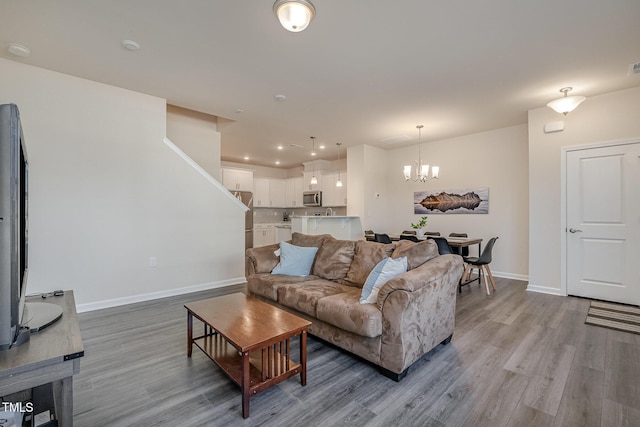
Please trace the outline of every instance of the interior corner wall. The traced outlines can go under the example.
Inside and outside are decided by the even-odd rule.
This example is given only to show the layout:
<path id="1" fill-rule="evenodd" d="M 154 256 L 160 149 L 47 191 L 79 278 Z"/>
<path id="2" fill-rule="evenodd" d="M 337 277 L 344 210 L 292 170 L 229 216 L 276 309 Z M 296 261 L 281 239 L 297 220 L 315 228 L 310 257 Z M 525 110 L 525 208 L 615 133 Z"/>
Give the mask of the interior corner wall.
<path id="1" fill-rule="evenodd" d="M 7 84 L 0 86 L 0 103 L 15 103 L 19 106 L 30 165 L 29 224 L 29 294 L 60 289 L 73 290 L 78 304 L 131 301 L 140 296 L 162 296 L 244 281 L 244 215 L 237 203 L 212 185 L 164 144 L 166 120 L 166 104 L 165 100 L 11 61 L 0 59 L 0 73 Z M 156 257 L 157 266 L 150 267 L 150 257 Z"/>
<path id="2" fill-rule="evenodd" d="M 207 172 L 213 177 L 220 180 L 220 166 L 221 138 L 220 134 L 217 130 L 216 117 L 211 115 L 175 106 L 171 105 L 167 105 L 166 126 L 166 136 L 177 146 Z"/>
<path id="3" fill-rule="evenodd" d="M 630 89 L 587 98 L 577 109 L 565 116 L 560 115 L 547 107 L 543 107 L 529 111 L 529 230 L 530 252 L 529 250 L 530 289 L 549 293 L 564 294 L 562 287 L 561 255 L 562 221 L 560 209 L 561 203 L 561 148 L 566 147 L 585 145 L 640 137 L 640 87 Z M 544 124 L 561 120 L 565 122 L 565 129 L 560 132 L 545 134 L 543 130 Z"/>
<path id="4" fill-rule="evenodd" d="M 527 124 L 515 126 L 448 139 L 422 143 L 422 160 L 440 166 L 440 178 L 423 183 L 403 181 L 402 166 L 410 164 L 415 168 L 414 160 L 418 157 L 417 145 L 400 148 L 387 152 L 386 159 L 389 190 L 385 203 L 390 206 L 388 230 L 394 232 L 410 229 L 410 224 L 418 221 L 422 215 L 414 214 L 413 192 L 425 191 L 458 190 L 489 187 L 489 214 L 428 214 L 427 230 L 447 235 L 452 232 L 466 233 L 471 237 L 481 237 L 485 243 L 492 237 L 500 237 L 494 248 L 491 268 L 496 275 L 522 280 L 528 280 L 528 195 Z"/>
<path id="5" fill-rule="evenodd" d="M 388 229 L 391 219 L 388 214 L 392 208 L 389 204 L 390 187 L 388 186 L 387 167 L 388 151 L 367 145 L 354 146 L 347 149 L 347 198 L 348 202 L 347 215 L 360 216 L 363 230 L 372 230 L 376 232 L 383 232 Z"/>

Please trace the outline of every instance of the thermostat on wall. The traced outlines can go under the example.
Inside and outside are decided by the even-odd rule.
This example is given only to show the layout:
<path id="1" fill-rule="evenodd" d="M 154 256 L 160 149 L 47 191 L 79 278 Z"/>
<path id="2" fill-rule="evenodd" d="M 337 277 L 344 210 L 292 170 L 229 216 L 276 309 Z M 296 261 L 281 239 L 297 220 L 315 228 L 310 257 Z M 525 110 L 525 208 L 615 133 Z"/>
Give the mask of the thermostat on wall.
<path id="1" fill-rule="evenodd" d="M 564 121 L 557 121 L 553 122 L 545 123 L 544 128 L 544 132 L 546 133 L 550 133 L 562 131 L 564 130 Z"/>

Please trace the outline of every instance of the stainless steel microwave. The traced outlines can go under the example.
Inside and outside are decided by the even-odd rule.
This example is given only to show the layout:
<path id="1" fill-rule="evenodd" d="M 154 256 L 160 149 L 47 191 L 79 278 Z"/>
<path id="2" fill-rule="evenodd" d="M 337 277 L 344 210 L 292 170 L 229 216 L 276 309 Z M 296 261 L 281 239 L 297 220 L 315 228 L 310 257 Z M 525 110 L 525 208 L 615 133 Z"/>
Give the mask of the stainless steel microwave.
<path id="1" fill-rule="evenodd" d="M 310 207 L 322 207 L 322 191 L 309 191 L 303 193 L 303 205 Z"/>

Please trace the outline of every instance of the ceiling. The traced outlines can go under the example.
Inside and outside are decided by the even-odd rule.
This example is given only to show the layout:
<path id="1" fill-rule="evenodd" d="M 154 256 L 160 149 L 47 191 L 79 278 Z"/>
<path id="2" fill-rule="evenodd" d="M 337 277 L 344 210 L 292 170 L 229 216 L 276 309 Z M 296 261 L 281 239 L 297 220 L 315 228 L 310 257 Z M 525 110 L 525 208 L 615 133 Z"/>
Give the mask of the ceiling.
<path id="1" fill-rule="evenodd" d="M 573 86 L 573 94 L 587 97 L 640 85 L 640 74 L 629 75 L 629 65 L 640 60 L 640 2 L 636 0 L 541 0 L 533 1 L 449 2 L 425 0 L 396 0 L 390 3 L 367 0 L 312 0 L 318 13 L 307 30 L 292 34 L 281 27 L 272 11 L 273 0 L 34 0 L 0 2 L 0 44 L 17 43 L 30 47 L 31 56 L 19 59 L 2 47 L 0 57 L 164 98 L 171 104 L 217 116 L 222 138 L 222 160 L 248 163 L 289 168 L 311 159 L 311 136 L 328 147 L 317 156 L 326 159 L 337 158 L 337 141 L 349 146 L 368 144 L 388 149 L 417 143 L 416 124 L 423 124 L 422 142 L 526 123 L 527 111 L 560 96 L 559 88 Z M 123 39 L 136 40 L 142 49 L 130 52 L 120 45 Z M 274 98 L 279 93 L 287 98 L 281 102 Z"/>

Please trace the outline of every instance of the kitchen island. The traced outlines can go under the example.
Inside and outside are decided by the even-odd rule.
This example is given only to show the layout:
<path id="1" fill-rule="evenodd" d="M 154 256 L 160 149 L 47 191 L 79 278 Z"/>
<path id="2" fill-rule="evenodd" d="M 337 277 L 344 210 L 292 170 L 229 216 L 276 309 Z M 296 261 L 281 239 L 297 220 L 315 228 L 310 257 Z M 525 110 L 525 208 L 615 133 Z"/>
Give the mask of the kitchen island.
<path id="1" fill-rule="evenodd" d="M 348 240 L 364 240 L 364 235 L 359 216 L 294 216 L 290 217 L 291 225 L 291 231 L 306 234 L 316 235 L 319 234 L 329 234 L 337 239 Z"/>

